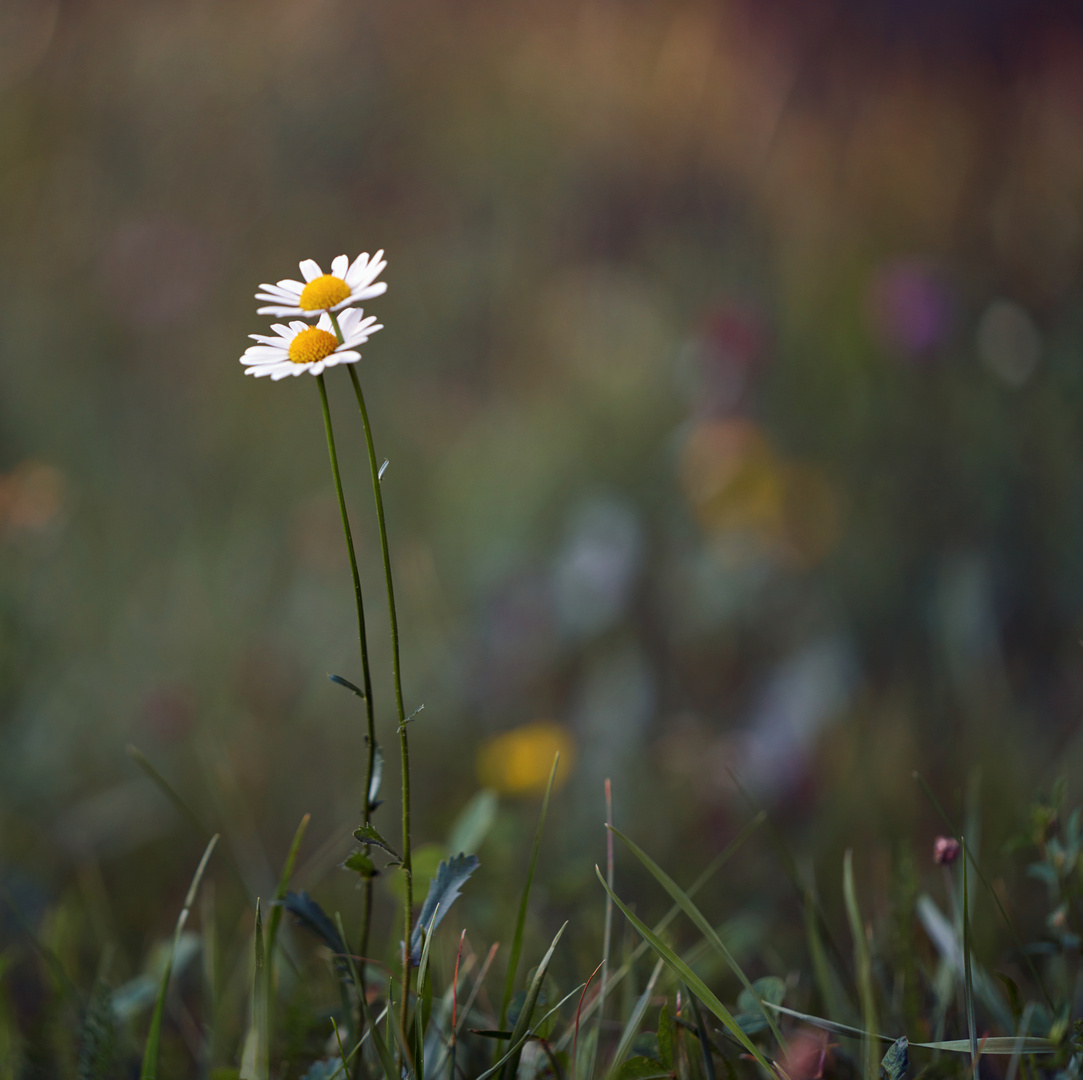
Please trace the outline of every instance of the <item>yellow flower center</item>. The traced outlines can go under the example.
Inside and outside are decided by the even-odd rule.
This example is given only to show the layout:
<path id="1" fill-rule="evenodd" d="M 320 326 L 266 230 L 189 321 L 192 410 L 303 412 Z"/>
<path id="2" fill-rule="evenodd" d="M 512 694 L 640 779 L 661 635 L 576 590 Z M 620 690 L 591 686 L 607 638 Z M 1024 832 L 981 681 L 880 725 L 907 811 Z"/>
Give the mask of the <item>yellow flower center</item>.
<path id="1" fill-rule="evenodd" d="M 325 358 L 334 352 L 338 345 L 338 341 L 335 335 L 317 327 L 309 327 L 299 332 L 290 343 L 288 352 L 289 358 L 295 364 L 315 363 Z"/>
<path id="2" fill-rule="evenodd" d="M 322 310 L 328 309 L 350 296 L 352 290 L 342 279 L 329 274 L 325 274 L 311 281 L 304 287 L 299 300 L 299 307 L 307 311 Z"/>

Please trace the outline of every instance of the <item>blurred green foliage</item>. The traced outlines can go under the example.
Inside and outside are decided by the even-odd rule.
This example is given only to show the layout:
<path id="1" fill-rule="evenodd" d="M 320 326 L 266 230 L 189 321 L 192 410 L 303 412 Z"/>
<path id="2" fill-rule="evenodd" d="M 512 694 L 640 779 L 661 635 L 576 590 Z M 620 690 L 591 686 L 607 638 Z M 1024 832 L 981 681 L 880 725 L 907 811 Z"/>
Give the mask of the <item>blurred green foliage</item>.
<path id="1" fill-rule="evenodd" d="M 216 893 L 221 925 L 235 925 L 273 885 L 298 819 L 313 814 L 297 887 L 323 890 L 348 911 L 353 885 L 340 873 L 363 796 L 363 718 L 326 673 L 357 679 L 350 588 L 314 388 L 306 378 L 271 386 L 240 374 L 259 282 L 294 276 L 297 260 L 386 249 L 390 291 L 370 306 L 385 325 L 359 364 L 376 430 L 399 589 L 407 710 L 426 705 L 414 722 L 418 837 L 438 863 L 455 817 L 476 791 L 479 745 L 487 784 L 507 790 L 483 846 L 479 883 L 519 882 L 534 820 L 527 737 L 494 744 L 508 730 L 555 732 L 575 757 L 555 807 L 535 940 L 589 895 L 596 903 L 567 937 L 575 950 L 601 929 L 593 865 L 604 856 L 602 780 L 612 776 L 617 822 L 691 876 L 750 816 L 729 775 L 733 769 L 811 867 L 834 882 L 846 847 L 879 896 L 902 874 L 914 896 L 938 822 L 909 776 L 919 768 L 954 815 L 979 820 L 990 852 L 1017 827 L 1023 798 L 1059 771 L 1078 797 L 1083 520 L 1083 164 L 1080 17 L 1062 4 L 801 4 L 695 0 L 669 5 L 566 0 L 544 5 L 256 0 L 4 0 L 0 19 L 0 880 L 34 926 L 48 910 L 57 951 L 94 970 L 105 942 L 116 944 L 114 980 L 138 976 L 150 942 L 167 934 L 205 839 L 123 753 L 138 745 L 230 853 Z M 383 627 L 378 543 L 366 496 L 365 454 L 342 372 L 329 377 L 372 627 Z M 731 910 L 752 895 L 770 911 L 793 903 L 767 850 L 725 888 Z M 511 923 L 517 889 L 487 886 L 463 904 L 486 940 Z M 378 718 L 390 743 L 392 699 L 386 638 L 372 630 Z M 20 940 L 16 921 L 4 914 L 0 943 Z M 393 937 L 389 894 L 380 939 Z"/>

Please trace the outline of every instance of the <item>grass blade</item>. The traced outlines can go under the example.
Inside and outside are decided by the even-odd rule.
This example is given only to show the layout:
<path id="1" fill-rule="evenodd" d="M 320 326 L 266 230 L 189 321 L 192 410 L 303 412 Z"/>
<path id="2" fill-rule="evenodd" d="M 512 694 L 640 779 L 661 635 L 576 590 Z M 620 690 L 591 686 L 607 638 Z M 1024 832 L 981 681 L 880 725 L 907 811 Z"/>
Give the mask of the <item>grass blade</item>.
<path id="1" fill-rule="evenodd" d="M 272 907 L 268 922 L 266 941 L 267 984 L 269 988 L 273 987 L 273 973 L 274 955 L 279 925 L 282 917 L 283 907 L 278 901 L 282 901 L 286 896 L 298 856 L 301 844 L 310 820 L 311 815 L 306 813 L 301 820 L 293 839 L 277 886 L 274 894 Z"/>
<path id="2" fill-rule="evenodd" d="M 982 1043 L 982 1053 L 993 1055 L 1010 1055 L 1017 1051 L 1021 1054 L 1044 1054 L 1057 1052 L 1059 1044 L 1047 1038 L 1036 1036 L 987 1037 Z M 786 1007 L 765 1002 L 767 1008 L 835 1034 L 856 1039 L 868 1038 L 884 1044 L 892 1044 L 898 1040 L 891 1036 L 870 1032 Z M 969 1054 L 972 1050 L 969 1039 L 926 1042 L 909 1042 L 909 1047 L 930 1050 Z"/>
<path id="3" fill-rule="evenodd" d="M 151 763 L 147 757 L 134 745 L 130 744 L 126 746 L 126 752 L 180 813 L 202 837 L 209 837 L 211 832 L 178 792 Z"/>
<path id="4" fill-rule="evenodd" d="M 863 1022 L 866 1034 L 863 1043 L 864 1073 L 866 1080 L 878 1080 L 878 1064 L 871 1037 L 877 1026 L 871 962 L 866 934 L 857 901 L 853 875 L 852 851 L 848 850 L 844 857 L 843 889 L 846 912 L 854 945 L 854 960 L 858 983 Z"/>
<path id="5" fill-rule="evenodd" d="M 776 1080 L 776 1075 L 758 1047 L 750 1040 L 729 1011 L 690 967 L 628 908 L 615 894 L 611 892 L 614 903 L 655 952 L 690 990 L 695 993 L 735 1038 L 752 1056 L 771 1080 Z M 603 887 L 610 891 L 600 871 L 596 866 L 596 874 Z"/>
<path id="6" fill-rule="evenodd" d="M 1040 974 L 1029 953 L 1015 925 L 994 888 L 985 876 L 972 852 L 968 852 L 968 858 L 970 863 L 982 884 L 991 896 L 1005 925 L 1012 936 L 1019 954 L 1025 962 L 1043 997 L 1050 1013 L 1055 1013 L 1056 1008 Z M 944 822 L 951 836 L 962 844 L 962 839 L 951 820 L 925 780 L 918 772 L 914 771 L 912 775 Z"/>
<path id="7" fill-rule="evenodd" d="M 970 930 L 967 862 L 968 847 L 965 837 L 961 841 L 961 845 L 963 857 L 962 864 L 963 901 L 962 906 L 963 934 L 964 992 L 965 1007 L 972 1058 L 972 1072 L 976 1080 L 978 1067 L 978 1046 L 974 1004 L 973 983 L 970 944 L 971 935 Z"/>
<path id="8" fill-rule="evenodd" d="M 748 838 L 765 821 L 765 814 L 761 812 L 741 829 L 741 830 L 712 861 L 686 891 L 686 895 L 691 899 L 740 848 Z M 618 987 L 632 970 L 632 966 L 651 946 L 644 939 L 634 949 L 629 960 L 616 970 L 608 981 L 609 990 Z M 654 934 L 661 935 L 680 912 L 679 906 L 675 903 L 652 929 Z M 581 1019 L 586 1020 L 596 1012 L 599 1002 L 597 997 L 584 1004 Z M 555 1043 L 558 1051 L 565 1048 L 573 1035 L 568 1031 Z"/>
<path id="9" fill-rule="evenodd" d="M 426 1017 L 424 1011 L 425 990 L 428 978 L 429 954 L 434 928 L 439 917 L 440 905 L 437 904 L 426 928 L 423 932 L 423 942 L 418 970 L 416 988 L 417 1000 L 413 1024 L 415 1072 L 417 1080 L 424 1080 L 424 1037 Z"/>
<path id="10" fill-rule="evenodd" d="M 476 1080 L 488 1080 L 509 1062 L 514 1056 L 517 1061 L 522 1048 L 531 1033 L 528 1028 L 517 1041 L 513 1039 L 509 1050 L 493 1065 L 478 1076 Z M 543 1015 L 538 1024 L 540 1028 L 549 1018 L 555 1014 L 568 1002 L 583 990 L 585 983 L 576 987 Z M 562 927 L 560 933 L 564 932 Z"/>
<path id="11" fill-rule="evenodd" d="M 186 923 L 206 867 L 219 838 L 219 834 L 213 834 L 197 867 L 178 918 L 166 965 L 161 979 L 145 1047 L 139 1080 L 156 1080 L 162 1027 L 167 993 L 172 972 L 173 957 Z"/>
<path id="12" fill-rule="evenodd" d="M 774 1017 L 767 1011 L 752 984 L 710 923 L 681 888 L 670 878 L 660 866 L 622 832 L 614 827 L 609 830 L 618 837 L 663 887 L 674 901 L 696 926 L 737 977 L 744 988 L 757 1003 L 778 1045 L 785 1048 L 786 1044 Z"/>
<path id="13" fill-rule="evenodd" d="M 355 988 L 358 994 L 361 1012 L 366 1029 L 371 1032 L 373 1043 L 386 1077 L 391 1078 L 399 1075 L 394 1060 L 383 1037 L 380 1032 L 374 1019 L 356 969 L 352 956 L 347 948 L 345 956 Z M 340 914 L 336 912 L 336 924 L 341 939 L 345 944 L 346 938 Z M 393 1012 L 390 1006 L 390 994 L 387 1012 L 390 1019 Z"/>
<path id="14" fill-rule="evenodd" d="M 623 1029 L 612 1060 L 609 1065 L 608 1076 L 612 1077 L 623 1061 L 625 1055 L 629 1050 L 637 1035 L 644 1016 L 650 1004 L 658 978 L 665 963 L 659 958 Z"/>
<path id="15" fill-rule="evenodd" d="M 530 892 L 538 859 L 541 839 L 547 814 L 548 805 L 559 761 L 559 752 L 555 756 L 541 808 L 540 816 L 533 843 L 526 882 L 522 893 L 510 955 L 498 1026 L 501 1030 L 506 1026 L 507 1012 L 514 989 L 514 984 L 521 953 Z"/>
<path id="16" fill-rule="evenodd" d="M 558 931 L 547 951 L 539 964 L 528 990 L 510 1039 L 511 1047 L 505 1072 L 506 1080 L 514 1080 L 517 1071 L 522 1045 L 530 1028 L 530 1021 L 550 962 L 567 925 L 566 921 Z M 556 762 L 550 778 L 550 787 L 555 773 Z"/>
<path id="17" fill-rule="evenodd" d="M 247 1037 L 239 1080 L 269 1080 L 269 1039 L 268 1002 L 263 925 L 260 901 L 257 897 L 255 913 L 254 950 L 254 972 L 251 1026 Z"/>

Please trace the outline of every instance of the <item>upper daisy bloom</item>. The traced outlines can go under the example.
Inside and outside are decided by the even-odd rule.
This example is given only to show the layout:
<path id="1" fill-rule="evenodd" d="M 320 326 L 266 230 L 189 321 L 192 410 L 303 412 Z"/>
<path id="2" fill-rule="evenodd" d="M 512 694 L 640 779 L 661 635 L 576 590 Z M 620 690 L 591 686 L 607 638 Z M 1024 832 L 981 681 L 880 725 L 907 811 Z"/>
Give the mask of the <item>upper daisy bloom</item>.
<path id="1" fill-rule="evenodd" d="M 249 347 L 240 359 L 246 365 L 245 374 L 271 377 L 274 381 L 308 372 L 318 376 L 327 368 L 343 363 L 353 363 L 362 358 L 356 347 L 367 341 L 369 336 L 382 328 L 374 316 L 364 317 L 361 309 L 350 309 L 337 317 L 343 340 L 339 343 L 329 314 L 323 313 L 316 326 L 300 321 L 293 321 L 288 325 L 274 324 L 271 328 L 276 336 L 248 335 L 260 344 Z"/>
<path id="2" fill-rule="evenodd" d="M 331 273 L 325 274 L 315 260 L 305 260 L 298 264 L 305 283 L 288 279 L 280 281 L 276 285 L 262 284 L 255 298 L 270 302 L 271 306 L 259 308 L 258 313 L 283 317 L 293 315 L 310 317 L 321 311 L 337 311 L 385 293 L 387 283 L 374 281 L 387 265 L 381 249 L 371 259 L 367 253 L 362 253 L 351 264 L 345 254 L 333 259 Z"/>

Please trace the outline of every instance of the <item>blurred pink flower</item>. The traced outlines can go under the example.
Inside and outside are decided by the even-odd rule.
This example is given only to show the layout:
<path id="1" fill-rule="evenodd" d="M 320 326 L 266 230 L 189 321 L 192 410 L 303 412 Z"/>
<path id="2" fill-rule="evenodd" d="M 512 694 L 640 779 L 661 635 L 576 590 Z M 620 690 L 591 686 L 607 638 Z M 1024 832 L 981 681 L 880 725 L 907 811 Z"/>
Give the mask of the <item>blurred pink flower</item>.
<path id="1" fill-rule="evenodd" d="M 935 841 L 934 846 L 934 861 L 941 865 L 950 865 L 954 863 L 961 853 L 961 844 L 952 837 L 939 836 Z"/>

